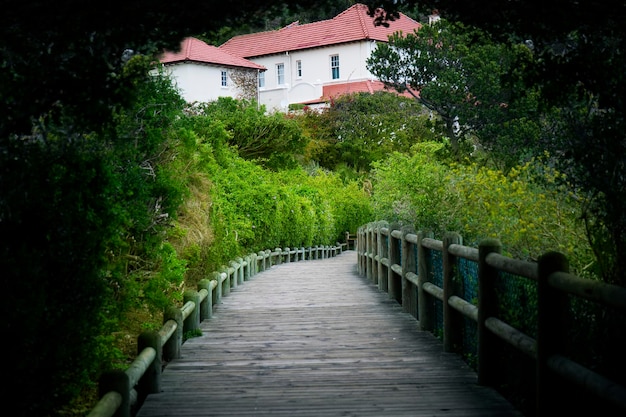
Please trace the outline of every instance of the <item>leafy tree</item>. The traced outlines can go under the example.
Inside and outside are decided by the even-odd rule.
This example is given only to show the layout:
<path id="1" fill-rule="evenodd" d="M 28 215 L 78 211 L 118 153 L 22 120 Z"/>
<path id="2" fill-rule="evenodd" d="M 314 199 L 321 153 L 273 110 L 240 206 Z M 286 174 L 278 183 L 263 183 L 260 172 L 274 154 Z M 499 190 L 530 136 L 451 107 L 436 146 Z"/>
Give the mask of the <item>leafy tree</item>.
<path id="1" fill-rule="evenodd" d="M 374 93 L 354 93 L 340 96 L 333 100 L 329 108 L 320 113 L 306 112 L 302 119 L 305 125 L 316 126 L 314 131 L 310 131 L 315 148 L 308 157 L 319 162 L 321 166 L 332 169 L 345 165 L 361 172 L 369 171 L 371 163 L 385 158 L 388 153 L 395 151 L 403 152 L 409 150 L 414 143 L 433 139 L 435 127 L 422 105 L 409 98 L 399 96 L 392 92 L 381 91 Z"/>
<path id="2" fill-rule="evenodd" d="M 623 284 L 626 273 L 626 257 L 620 255 L 626 248 L 626 140 L 624 135 L 626 114 L 623 93 L 626 82 L 626 58 L 623 52 L 626 46 L 626 33 L 623 29 L 623 23 L 626 19 L 626 3 L 620 2 L 605 3 L 596 1 L 577 2 L 573 3 L 554 0 L 545 1 L 535 7 L 519 1 L 508 2 L 504 8 L 497 0 L 415 0 L 407 3 L 418 4 L 427 9 L 437 9 L 447 19 L 482 28 L 499 39 L 527 43 L 535 55 L 532 64 L 523 72 L 529 88 L 539 88 L 541 101 L 549 111 L 556 106 L 560 121 L 554 128 L 555 133 L 547 142 L 561 171 L 567 173 L 571 186 L 590 197 L 585 216 L 588 223 L 589 235 L 602 265 L 601 272 L 606 281 Z M 391 17 L 398 6 L 392 1 L 376 2 L 388 10 L 380 16 L 382 20 Z"/>
<path id="3" fill-rule="evenodd" d="M 368 68 L 384 82 L 401 92 L 407 92 L 426 107 L 437 114 L 444 121 L 446 134 L 450 141 L 453 153 L 458 156 L 461 142 L 468 137 L 477 137 L 480 145 L 498 153 L 495 158 L 509 155 L 520 156 L 513 143 L 505 149 L 497 139 L 506 129 L 509 135 L 521 135 L 520 141 L 530 142 L 525 136 L 533 133 L 537 138 L 536 129 L 532 129 L 536 106 L 531 95 L 520 93 L 519 72 L 516 68 L 531 54 L 525 46 L 511 46 L 493 42 L 483 31 L 441 20 L 435 24 L 427 25 L 410 34 L 396 33 L 389 38 L 389 42 L 380 44 L 368 60 Z M 505 159 L 512 165 L 518 162 L 509 156 Z M 524 123 L 519 122 L 517 118 L 523 118 Z"/>
<path id="4" fill-rule="evenodd" d="M 8 298 L 3 304 L 3 331 L 17 336 L 7 346 L 7 353 L 12 359 L 5 367 L 6 372 L 17 377 L 3 395 L 22 403 L 16 415 L 45 415 L 62 405 L 93 379 L 114 353 L 111 345 L 101 345 L 117 321 L 128 308 L 147 301 L 141 294 L 163 295 L 172 281 L 182 279 L 181 266 L 162 243 L 162 233 L 167 222 L 174 217 L 182 192 L 176 179 L 172 178 L 163 163 L 167 152 L 169 121 L 182 113 L 182 100 L 167 81 L 148 76 L 146 61 L 135 57 L 127 68 L 131 72 L 135 66 L 143 68 L 143 82 L 137 81 L 137 98 L 127 111 L 118 111 L 112 118 L 115 122 L 106 134 L 72 132 L 70 127 L 45 121 L 30 135 L 5 139 L 0 157 L 0 185 L 4 191 L 0 200 L 0 260 L 2 267 L 2 284 L 21 296 Z M 145 288 L 146 270 L 160 270 Z M 155 302 L 151 307 L 163 307 Z"/>
<path id="5" fill-rule="evenodd" d="M 587 233 L 599 265 L 598 273 L 608 282 L 626 286 L 626 185 L 626 108 L 623 93 L 626 89 L 626 32 L 623 25 L 626 20 L 626 2 L 616 2 L 547 0 L 535 5 L 520 1 L 509 1 L 504 5 L 496 0 L 407 0 L 427 8 L 435 8 L 448 19 L 482 28 L 502 40 L 511 40 L 528 44 L 533 52 L 532 65 L 525 69 L 524 78 L 529 88 L 538 89 L 542 105 L 546 113 L 558 115 L 556 122 L 548 125 L 546 144 L 559 171 L 565 174 L 566 184 L 585 204 L 583 216 L 587 226 Z M 624 313 L 598 310 L 590 314 L 593 329 L 586 329 L 587 333 L 595 335 L 589 341 L 597 361 L 594 369 L 623 384 L 626 371 L 623 356 L 626 340 L 623 330 Z M 392 0 L 384 0 L 380 3 L 393 12 L 397 7 Z"/>
<path id="6" fill-rule="evenodd" d="M 239 93 L 237 98 L 239 99 L 251 101 L 257 100 L 258 77 L 256 72 L 240 69 L 233 69 L 229 71 L 229 77 L 238 91 Z"/>
<path id="7" fill-rule="evenodd" d="M 265 114 L 265 108 L 257 105 L 256 101 L 238 100 L 227 97 L 220 97 L 214 102 L 203 104 L 200 113 L 205 116 L 218 118 L 223 122 L 225 127 L 231 134 L 229 143 L 236 148 L 242 157 L 259 161 L 272 168 L 283 168 L 289 166 L 294 166 L 296 162 L 294 156 L 302 153 L 306 144 L 306 138 L 302 135 L 297 123 L 281 113 Z"/>

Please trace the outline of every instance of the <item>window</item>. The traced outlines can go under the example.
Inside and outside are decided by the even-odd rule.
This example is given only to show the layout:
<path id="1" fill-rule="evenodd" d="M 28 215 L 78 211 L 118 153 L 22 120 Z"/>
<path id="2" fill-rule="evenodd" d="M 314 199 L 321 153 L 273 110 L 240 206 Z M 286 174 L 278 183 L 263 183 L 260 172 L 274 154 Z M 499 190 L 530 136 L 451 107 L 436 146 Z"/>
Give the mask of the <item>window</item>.
<path id="1" fill-rule="evenodd" d="M 331 63 L 331 73 L 332 79 L 338 79 L 340 78 L 339 67 L 339 56 L 337 55 L 333 55 L 330 57 Z"/>
<path id="2" fill-rule="evenodd" d="M 258 75 L 258 87 L 261 88 L 265 87 L 265 72 L 259 72 Z"/>
<path id="3" fill-rule="evenodd" d="M 277 80 L 277 84 L 280 85 L 286 84 L 285 83 L 285 78 L 284 67 L 284 63 L 281 63 L 276 65 Z"/>
<path id="4" fill-rule="evenodd" d="M 227 72 L 226 70 L 222 70 L 221 73 L 221 86 L 223 87 L 227 87 L 228 83 L 227 82 Z"/>
<path id="5" fill-rule="evenodd" d="M 301 60 L 297 60 L 296 63 L 296 73 L 298 78 L 301 78 L 302 76 L 302 64 Z"/>

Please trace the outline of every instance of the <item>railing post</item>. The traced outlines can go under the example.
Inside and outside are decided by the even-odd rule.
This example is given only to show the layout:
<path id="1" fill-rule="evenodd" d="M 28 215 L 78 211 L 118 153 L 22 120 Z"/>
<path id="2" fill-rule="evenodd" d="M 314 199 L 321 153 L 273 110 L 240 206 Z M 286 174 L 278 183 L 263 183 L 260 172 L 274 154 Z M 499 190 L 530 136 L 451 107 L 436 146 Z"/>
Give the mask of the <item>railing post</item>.
<path id="1" fill-rule="evenodd" d="M 365 235 L 366 247 L 366 277 L 369 281 L 373 281 L 373 271 L 372 273 L 373 265 L 373 252 L 372 248 L 373 240 L 372 236 L 373 234 L 373 230 L 372 223 L 369 223 L 366 227 Z"/>
<path id="2" fill-rule="evenodd" d="M 151 364 L 149 365 L 144 374 L 140 379 L 137 386 L 138 400 L 137 408 L 139 408 L 149 394 L 158 393 L 161 391 L 162 357 L 163 351 L 159 334 L 153 331 L 141 333 L 138 338 L 137 353 L 140 354 L 144 349 L 149 347 L 155 349 L 156 353 L 155 357 Z"/>
<path id="3" fill-rule="evenodd" d="M 266 264 L 266 269 L 270 269 L 273 265 L 272 257 L 271 253 L 272 253 L 270 249 L 266 249 L 265 252 L 264 252 L 267 259 Z"/>
<path id="4" fill-rule="evenodd" d="M 199 328 L 200 316 L 199 312 L 200 308 L 200 296 L 197 291 L 191 290 L 186 290 L 183 296 L 183 303 L 185 304 L 190 301 L 194 303 L 195 307 L 184 321 L 183 324 L 183 332 L 186 333 L 195 331 Z"/>
<path id="5" fill-rule="evenodd" d="M 397 276 L 396 272 L 394 272 L 392 266 L 397 265 L 402 266 L 401 247 L 401 240 L 393 236 L 393 232 L 400 229 L 399 224 L 393 224 L 388 227 L 388 234 L 387 236 L 388 242 L 386 255 L 389 261 L 389 266 L 387 269 L 387 283 L 389 298 L 395 299 L 400 304 L 402 304 L 402 277 Z"/>
<path id="6" fill-rule="evenodd" d="M 163 360 L 169 361 L 180 358 L 180 349 L 182 345 L 183 335 L 183 317 L 182 312 L 178 307 L 170 306 L 164 311 L 164 323 L 170 320 L 175 321 L 177 325 L 175 330 L 171 337 L 167 340 L 163 346 Z"/>
<path id="7" fill-rule="evenodd" d="M 539 417 L 551 415 L 556 406 L 563 398 L 559 396 L 559 390 L 555 388 L 560 383 L 548 366 L 548 361 L 551 356 L 563 352 L 563 345 L 566 339 L 564 328 L 564 316 L 568 310 L 568 299 L 566 294 L 551 287 L 548 280 L 551 274 L 555 272 L 569 272 L 569 267 L 567 259 L 563 254 L 556 252 L 548 252 L 538 259 L 538 282 L 537 286 L 538 314 L 537 348 L 536 395 L 536 415 Z"/>
<path id="8" fill-rule="evenodd" d="M 117 411 L 114 415 L 114 417 L 131 417 L 130 382 L 129 376 L 123 370 L 111 370 L 103 373 L 99 380 L 99 398 L 111 391 L 117 392 L 122 396 L 122 401 Z"/>
<path id="9" fill-rule="evenodd" d="M 279 265 L 283 263 L 282 256 L 282 248 L 278 248 L 278 247 L 274 249 L 274 253 L 276 253 L 276 258 L 273 264 L 278 265 Z"/>
<path id="10" fill-rule="evenodd" d="M 355 249 L 357 253 L 357 271 L 360 277 L 361 276 L 363 275 L 362 260 L 361 252 L 360 248 L 360 244 L 362 240 L 361 233 L 362 228 L 360 226 L 357 230 L 356 235 Z"/>
<path id="11" fill-rule="evenodd" d="M 417 318 L 417 302 L 416 298 L 417 292 L 412 283 L 406 279 L 408 273 L 412 273 L 417 275 L 416 261 L 415 256 L 415 245 L 407 240 L 406 237 L 409 234 L 415 234 L 414 229 L 408 226 L 401 228 L 402 232 L 401 252 L 402 256 L 402 278 L 401 282 L 402 290 L 402 301 L 403 311 Z"/>
<path id="12" fill-rule="evenodd" d="M 359 265 L 360 263 L 360 276 L 366 276 L 367 272 L 367 268 L 366 245 L 366 228 L 367 227 L 363 226 L 359 228 L 358 235 L 358 256 L 360 260 Z"/>
<path id="13" fill-rule="evenodd" d="M 372 244 L 371 248 L 372 254 L 372 280 L 374 285 L 379 285 L 378 266 L 380 261 L 378 247 L 379 239 L 379 223 L 374 223 L 371 234 Z"/>
<path id="14" fill-rule="evenodd" d="M 230 287 L 234 289 L 237 288 L 238 284 L 239 270 L 239 265 L 236 261 L 232 260 L 229 263 L 229 275 L 232 269 L 232 273 Z"/>
<path id="15" fill-rule="evenodd" d="M 243 258 L 239 257 L 235 259 L 238 265 L 237 276 L 237 282 L 239 285 L 243 284 L 244 280 L 244 270 L 245 266 Z"/>
<path id="16" fill-rule="evenodd" d="M 423 288 L 424 284 L 429 281 L 430 269 L 430 263 L 427 249 L 422 244 L 422 240 L 425 238 L 432 238 L 434 233 L 419 231 L 417 240 L 418 250 L 418 286 L 417 290 L 418 306 L 418 316 L 419 326 L 421 330 L 433 332 L 435 324 L 435 305 L 434 301 Z"/>
<path id="17" fill-rule="evenodd" d="M 251 257 L 248 255 L 244 257 L 243 262 L 244 266 L 243 271 L 243 280 L 244 282 L 249 280 L 252 274 L 251 272 L 252 266 L 252 264 Z"/>
<path id="18" fill-rule="evenodd" d="M 288 247 L 287 247 L 283 249 L 283 252 L 286 254 L 285 263 L 290 263 L 291 261 L 291 256 L 290 251 L 292 250 Z"/>
<path id="19" fill-rule="evenodd" d="M 231 284 L 230 273 L 228 267 L 224 266 L 223 265 L 220 271 L 221 273 L 226 275 L 226 279 L 223 281 L 219 281 L 221 285 L 222 288 L 221 293 L 221 297 L 225 297 L 229 295 L 230 293 Z"/>
<path id="20" fill-rule="evenodd" d="M 213 292 L 213 305 L 219 305 L 217 304 L 221 303 L 222 293 L 221 276 L 221 273 L 217 272 L 213 272 L 210 279 L 215 280 L 217 285 L 216 286 L 214 291 Z"/>
<path id="21" fill-rule="evenodd" d="M 250 256 L 251 265 L 250 270 L 250 277 L 252 277 L 258 274 L 258 262 L 257 260 L 258 258 L 256 253 L 251 253 Z"/>
<path id="22" fill-rule="evenodd" d="M 449 301 L 450 297 L 462 293 L 459 288 L 460 278 L 454 275 L 457 273 L 457 258 L 453 255 L 449 253 L 449 246 L 453 244 L 462 244 L 462 239 L 460 235 L 456 233 L 448 233 L 444 236 L 443 243 L 442 261 L 443 267 L 443 319 L 444 323 L 443 338 L 444 351 L 449 352 L 455 352 L 459 350 L 462 345 L 463 317 L 459 314 L 450 306 Z"/>
<path id="23" fill-rule="evenodd" d="M 382 221 L 377 223 L 376 232 L 376 238 L 377 246 L 376 250 L 377 254 L 377 261 L 376 276 L 378 280 L 378 287 L 381 291 L 388 292 L 389 290 L 388 275 L 387 266 L 383 264 L 383 259 L 388 257 L 388 243 L 390 236 L 385 239 L 384 229 L 388 229 L 388 224 Z M 387 295 L 391 297 L 391 293 Z"/>
<path id="24" fill-rule="evenodd" d="M 499 241 L 495 239 L 485 239 L 479 243 L 478 286 L 478 383 L 482 385 L 493 385 L 497 372 L 495 359 L 497 354 L 495 349 L 496 337 L 486 328 L 486 320 L 495 314 L 497 303 L 495 287 L 498 276 L 498 270 L 488 265 L 487 258 L 490 253 L 501 253 L 501 245 Z"/>
<path id="25" fill-rule="evenodd" d="M 212 317 L 213 301 L 213 292 L 211 289 L 211 280 L 207 279 L 202 279 L 198 284 L 198 290 L 202 290 L 202 289 L 206 290 L 208 294 L 205 300 L 201 301 L 200 308 L 200 321 L 207 319 Z"/>

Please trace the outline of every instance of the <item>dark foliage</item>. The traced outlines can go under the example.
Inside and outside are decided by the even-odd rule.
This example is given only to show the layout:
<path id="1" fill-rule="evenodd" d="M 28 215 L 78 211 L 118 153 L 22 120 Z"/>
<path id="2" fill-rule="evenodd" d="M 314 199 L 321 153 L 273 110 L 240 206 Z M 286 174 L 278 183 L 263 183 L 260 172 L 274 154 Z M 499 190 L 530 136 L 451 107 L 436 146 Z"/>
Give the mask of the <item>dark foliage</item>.
<path id="1" fill-rule="evenodd" d="M 624 127 L 626 112 L 623 92 L 626 88 L 626 34 L 624 27 L 626 19 L 626 2 L 602 2 L 593 0 L 574 2 L 558 0 L 545 1 L 532 7 L 524 1 L 510 1 L 503 5 L 501 1 L 417 0 L 408 3 L 417 3 L 425 9 L 438 9 L 442 16 L 487 30 L 498 39 L 528 43 L 534 52 L 534 65 L 526 70 L 524 76 L 529 86 L 540 87 L 542 102 L 547 111 L 558 109 L 560 123 L 552 128 L 554 132 L 545 143 L 560 170 L 567 173 L 571 186 L 589 201 L 587 215 L 589 235 L 600 260 L 599 273 L 609 282 L 625 285 L 626 257 L 620 256 L 626 248 L 626 140 Z"/>
<path id="2" fill-rule="evenodd" d="M 99 334 L 104 300 L 107 290 L 100 268 L 105 264 L 104 253 L 105 243 L 114 232 L 115 224 L 107 222 L 113 215 L 107 192 L 110 182 L 110 174 L 100 158 L 98 146 L 83 137 L 72 137 L 71 144 L 37 135 L 26 140 L 14 138 L 3 145 L 0 155 L 0 186 L 3 191 L 0 201 L 0 268 L 5 296 L 2 306 L 2 332 L 9 342 L 5 343 L 3 372 L 12 378 L 3 391 L 3 402 L 17 405 L 16 415 L 42 415 L 75 395 L 77 387 L 86 382 L 85 363 L 94 357 L 97 341 L 93 336 Z"/>

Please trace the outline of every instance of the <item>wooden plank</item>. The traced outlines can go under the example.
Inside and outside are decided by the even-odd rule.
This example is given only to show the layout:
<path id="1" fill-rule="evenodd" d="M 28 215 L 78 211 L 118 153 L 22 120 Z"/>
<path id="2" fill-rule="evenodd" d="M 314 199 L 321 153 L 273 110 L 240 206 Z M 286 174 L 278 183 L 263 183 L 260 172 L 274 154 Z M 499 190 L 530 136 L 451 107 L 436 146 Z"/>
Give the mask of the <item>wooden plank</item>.
<path id="1" fill-rule="evenodd" d="M 356 252 L 348 251 L 334 258 L 287 263 L 275 266 L 234 289 L 216 308 L 213 318 L 202 323 L 203 336 L 188 340 L 181 349 L 182 357 L 167 364 L 163 376 L 163 393 L 150 395 L 138 413 L 139 417 L 192 416 L 373 416 L 382 417 L 405 416 L 523 416 L 493 390 L 476 384 L 476 375 L 457 355 L 443 352 L 441 342 L 429 333 L 419 331 L 417 322 L 394 301 L 356 273 Z"/>

